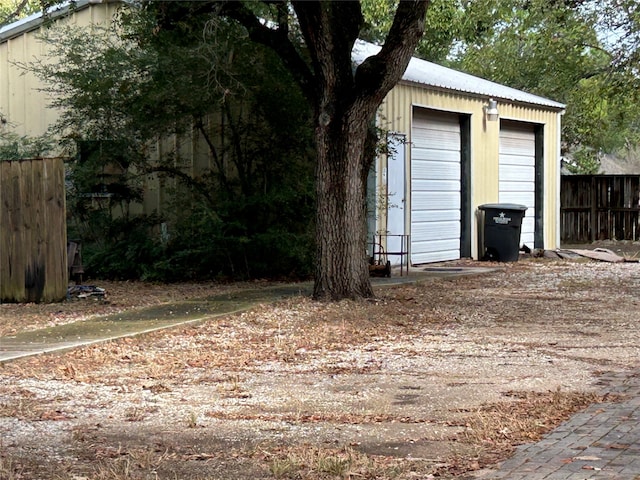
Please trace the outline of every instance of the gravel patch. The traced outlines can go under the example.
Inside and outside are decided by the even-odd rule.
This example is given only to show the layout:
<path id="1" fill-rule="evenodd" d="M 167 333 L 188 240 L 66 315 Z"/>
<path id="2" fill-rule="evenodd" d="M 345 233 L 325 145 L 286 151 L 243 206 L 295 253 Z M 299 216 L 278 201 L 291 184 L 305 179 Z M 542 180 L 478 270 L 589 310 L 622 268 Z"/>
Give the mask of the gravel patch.
<path id="1" fill-rule="evenodd" d="M 631 371 L 638 368 L 640 338 L 636 317 L 640 300 L 640 264 L 532 259 L 498 267 L 493 274 L 445 279 L 439 278 L 379 290 L 376 300 L 327 304 L 300 297 L 257 306 L 248 311 L 191 325 L 5 364 L 0 371 L 0 478 L 115 479 L 177 478 L 348 478 L 431 478 L 457 478 L 506 457 L 519 442 L 531 441 L 562 419 L 563 414 L 599 398 L 598 375 L 608 371 Z M 31 329 L 44 323 L 52 312 L 41 306 L 0 307 L 0 325 L 12 321 Z M 190 294 L 184 285 L 180 293 L 157 295 L 159 301 L 207 296 L 215 289 L 200 286 Z M 528 412 L 540 429 L 508 416 L 506 412 Z M 496 417 L 486 422 L 489 406 L 509 406 Z M 100 307 L 99 314 L 121 303 L 117 295 L 110 295 L 111 304 Z M 67 318 L 85 319 L 76 303 Z M 546 410 L 531 410 L 533 405 L 546 404 Z M 137 295 L 134 287 L 128 284 L 127 295 Z M 87 315 L 96 315 L 94 304 Z"/>

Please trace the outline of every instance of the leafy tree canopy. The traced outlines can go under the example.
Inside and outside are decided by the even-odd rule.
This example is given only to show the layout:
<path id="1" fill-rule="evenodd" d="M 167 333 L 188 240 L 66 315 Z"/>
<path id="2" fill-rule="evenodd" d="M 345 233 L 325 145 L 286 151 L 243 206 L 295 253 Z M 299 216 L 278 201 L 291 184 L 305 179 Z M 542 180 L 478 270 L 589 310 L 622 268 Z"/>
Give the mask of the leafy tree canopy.
<path id="1" fill-rule="evenodd" d="M 19 19 L 47 8 L 51 3 L 44 0 L 3 0 L 0 4 L 0 27 L 11 23 Z"/>
<path id="2" fill-rule="evenodd" d="M 616 59 L 617 44 L 607 44 L 602 33 L 606 29 L 603 21 L 610 13 L 602 2 L 581 1 L 551 2 L 540 0 L 501 2 L 486 0 L 483 10 L 492 12 L 494 16 L 493 26 L 475 40 L 461 43 L 450 59 L 451 64 L 458 68 L 517 88 L 561 101 L 568 106 L 563 122 L 563 135 L 564 153 L 571 159 L 575 172 L 597 172 L 599 155 L 605 152 L 613 152 L 640 139 L 636 126 L 638 117 L 633 106 L 637 99 L 636 81 L 629 76 L 628 64 Z"/>
<path id="3" fill-rule="evenodd" d="M 565 103 L 568 107 L 563 120 L 564 153 L 573 160 L 573 170 L 581 172 L 597 172 L 600 155 L 640 143 L 640 117 L 636 108 L 639 98 L 637 65 L 640 58 L 640 27 L 636 1 L 592 0 L 460 0 L 452 2 L 435 0 L 427 16 L 428 32 L 417 51 L 420 56 L 501 83 Z M 373 41 L 386 30 L 385 11 L 394 3 L 390 0 L 363 0 Z"/>
<path id="4" fill-rule="evenodd" d="M 81 132 L 93 131 L 92 135 L 115 136 L 131 139 L 121 145 L 144 146 L 145 130 L 124 108 L 133 106 L 146 118 L 162 118 L 164 123 L 158 125 L 157 134 L 177 133 L 182 121 L 175 116 L 189 117 L 202 136 L 208 137 L 196 109 L 221 104 L 219 114 L 228 119 L 248 104 L 243 100 L 230 110 L 226 92 L 238 94 L 227 82 L 220 82 L 222 89 L 211 96 L 203 87 L 218 86 L 218 79 L 227 77 L 225 60 L 240 50 L 219 48 L 225 37 L 218 34 L 227 26 L 233 39 L 250 39 L 246 51 L 254 49 L 262 54 L 227 64 L 262 68 L 252 59 L 274 55 L 280 62 L 264 61 L 264 72 L 281 71 L 297 84 L 290 92 L 291 99 L 303 95 L 311 112 L 315 150 L 316 251 L 314 297 L 334 300 L 372 296 L 366 248 L 366 179 L 375 156 L 375 113 L 386 95 L 400 79 L 424 31 L 424 16 L 430 2 L 426 0 L 408 0 L 399 2 L 381 50 L 355 68 L 352 63 L 352 50 L 363 29 L 364 23 L 360 2 L 294 1 L 141 2 L 151 16 L 151 33 L 132 37 L 139 47 L 157 44 L 156 39 L 173 37 L 173 41 L 161 42 L 165 50 L 192 48 L 150 61 L 154 56 L 143 56 L 134 48 L 105 45 L 99 56 L 93 55 L 94 50 L 76 42 L 66 56 L 67 62 L 60 62 L 53 70 L 43 63 L 38 66 L 43 77 L 53 79 L 53 91 L 67 104 L 57 103 L 85 116 L 84 124 L 65 114 L 60 126 L 69 139 L 82 138 Z M 267 153 L 274 149 L 259 148 L 249 153 L 235 123 L 227 127 L 235 155 L 235 180 L 248 200 L 256 184 L 246 176 L 258 172 L 256 158 L 261 159 L 263 167 L 269 166 Z M 195 69 L 187 69 L 173 92 L 150 87 L 171 85 L 176 59 L 197 58 Z M 119 162 L 123 168 L 143 158 L 125 152 Z M 214 162 L 220 161 L 215 142 L 208 141 Z M 183 103 L 173 101 L 172 95 L 181 100 L 183 91 L 190 93 Z M 164 168 L 179 177 L 179 168 L 168 165 Z M 105 68 L 104 58 L 112 58 L 112 67 Z M 210 25 L 216 33 L 210 40 L 207 33 Z M 159 106 L 165 117 L 152 115 Z M 204 33 L 206 41 L 193 41 Z M 167 124 L 175 126 L 175 132 L 165 129 Z M 158 68 L 163 61 L 170 68 Z M 207 76 L 207 68 L 216 74 Z M 73 58 L 80 51 L 80 61 Z M 282 162 L 286 166 L 294 157 Z M 226 183 L 221 177 L 222 191 Z"/>
<path id="5" fill-rule="evenodd" d="M 320 299 L 360 298 L 373 296 L 366 253 L 366 178 L 374 159 L 375 139 L 375 113 L 386 95 L 400 79 L 424 31 L 424 19 L 429 0 L 407 0 L 398 3 L 390 27 L 379 52 L 354 68 L 352 61 L 352 48 L 365 27 L 361 2 L 298 1 L 252 2 L 230 0 L 223 1 L 188 2 L 185 9 L 179 3 L 177 12 L 172 4 L 152 2 L 160 15 L 159 27 L 165 29 L 182 22 L 191 23 L 195 13 L 209 12 L 214 18 L 236 22 L 246 29 L 250 39 L 273 50 L 296 81 L 313 111 L 314 139 L 316 150 L 316 259 L 314 297 Z M 263 8 L 270 12 L 269 16 L 263 15 Z"/>
<path id="6" fill-rule="evenodd" d="M 38 158 L 44 157 L 52 151 L 55 143 L 47 136 L 39 137 L 34 137 L 20 136 L 11 132 L 0 131 L 0 161 L 7 160 L 14 160 Z"/>

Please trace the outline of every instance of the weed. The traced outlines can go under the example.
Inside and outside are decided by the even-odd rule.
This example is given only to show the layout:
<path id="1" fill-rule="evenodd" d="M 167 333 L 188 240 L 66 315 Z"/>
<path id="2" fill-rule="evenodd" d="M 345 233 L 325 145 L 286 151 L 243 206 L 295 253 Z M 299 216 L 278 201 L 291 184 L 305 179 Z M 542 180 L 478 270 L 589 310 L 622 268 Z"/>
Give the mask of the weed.
<path id="1" fill-rule="evenodd" d="M 338 477 L 343 477 L 348 472 L 352 462 L 348 455 L 346 459 L 339 456 L 325 456 L 327 457 L 319 456 L 316 461 L 316 470 L 321 473 L 326 473 Z"/>
<path id="2" fill-rule="evenodd" d="M 190 412 L 187 419 L 187 427 L 190 428 L 197 428 L 199 425 L 198 420 L 198 416 L 196 412 Z"/>
<path id="3" fill-rule="evenodd" d="M 29 398 L 18 398 L 10 402 L 4 403 L 0 403 L 0 417 L 5 417 L 16 418 L 26 420 L 31 420 L 40 419 L 43 412 L 43 409 L 40 403 L 37 399 Z"/>
<path id="4" fill-rule="evenodd" d="M 277 479 L 286 478 L 291 476 L 302 467 L 290 458 L 281 459 L 277 458 L 271 461 L 269 465 L 269 470 L 272 475 Z"/>
<path id="5" fill-rule="evenodd" d="M 298 478 L 331 479 L 365 478 L 388 479 L 397 478 L 414 466 L 408 466 L 400 459 L 390 459 L 386 457 L 372 457 L 348 447 L 337 449 L 330 449 L 307 445 L 301 445 L 279 450 L 269 456 L 269 470 L 275 478 Z M 261 456 L 266 452 L 261 451 Z"/>
<path id="6" fill-rule="evenodd" d="M 5 459 L 0 454 L 0 477 L 4 480 L 17 480 L 23 478 L 21 471 L 22 470 L 20 466 L 14 464 L 11 459 Z"/>
<path id="7" fill-rule="evenodd" d="M 146 416 L 145 414 L 145 410 L 139 407 L 132 407 L 127 409 L 125 413 L 125 417 L 126 421 L 133 422 L 139 422 L 144 420 Z"/>
<path id="8" fill-rule="evenodd" d="M 218 388 L 224 398 L 250 398 L 251 395 L 246 392 L 242 386 L 240 376 L 236 374 L 235 376 L 231 376 L 228 380 L 220 384 Z"/>
<path id="9" fill-rule="evenodd" d="M 467 428 L 463 435 L 464 440 L 470 443 L 483 443 L 508 449 L 517 444 L 539 440 L 544 434 L 576 412 L 585 408 L 591 404 L 597 402 L 602 398 L 593 393 L 571 392 L 563 392 L 559 389 L 548 392 L 507 392 L 507 396 L 516 398 L 516 402 L 500 403 L 484 406 L 470 416 L 467 420 Z"/>
<path id="10" fill-rule="evenodd" d="M 107 462 L 103 461 L 96 465 L 94 473 L 90 478 L 93 480 L 127 480 L 132 479 L 132 461 L 127 457 L 123 457 Z"/>

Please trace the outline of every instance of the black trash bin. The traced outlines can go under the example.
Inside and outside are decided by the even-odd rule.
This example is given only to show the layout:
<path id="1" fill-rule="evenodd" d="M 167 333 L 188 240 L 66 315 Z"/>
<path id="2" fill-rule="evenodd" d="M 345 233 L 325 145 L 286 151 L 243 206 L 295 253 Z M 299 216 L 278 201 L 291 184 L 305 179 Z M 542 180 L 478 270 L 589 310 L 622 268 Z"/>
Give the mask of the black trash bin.
<path id="1" fill-rule="evenodd" d="M 479 205 L 479 209 L 484 212 L 483 252 L 482 259 L 487 260 L 505 262 L 518 261 L 520 246 L 521 226 L 527 207 L 523 205 L 505 203 Z"/>

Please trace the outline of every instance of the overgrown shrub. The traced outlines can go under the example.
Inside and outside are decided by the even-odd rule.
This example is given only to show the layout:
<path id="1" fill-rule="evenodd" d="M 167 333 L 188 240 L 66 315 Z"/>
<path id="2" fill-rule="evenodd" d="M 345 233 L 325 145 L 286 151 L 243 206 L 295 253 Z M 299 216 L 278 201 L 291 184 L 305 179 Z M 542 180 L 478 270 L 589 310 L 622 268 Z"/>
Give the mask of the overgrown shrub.
<path id="1" fill-rule="evenodd" d="M 140 216 L 129 219 L 112 219 L 107 226 L 104 237 L 99 241 L 84 242 L 83 249 L 83 256 L 84 268 L 87 274 L 92 277 L 106 279 L 140 279 L 144 277 L 151 267 L 163 253 L 161 242 L 152 233 L 155 227 L 156 218 Z"/>
<path id="2" fill-rule="evenodd" d="M 44 80 L 62 115 L 53 129 L 63 133 L 62 145 L 77 152 L 77 159 L 70 164 L 68 201 L 70 237 L 82 240 L 86 275 L 107 278 L 129 278 L 163 281 L 289 277 L 306 277 L 311 270 L 314 160 L 312 116 L 308 102 L 273 52 L 251 42 L 235 24 L 213 21 L 204 13 L 198 28 L 181 23 L 158 29 L 162 16 L 153 3 L 148 8 L 124 7 L 114 30 L 48 29 L 46 38 L 53 56 L 64 61 L 39 63 L 31 68 Z M 136 215 L 144 198 L 144 180 L 150 175 L 159 177 L 163 185 L 174 185 L 174 191 L 163 186 L 161 211 L 145 216 Z M 191 159 L 179 146 L 198 144 L 198 166 L 190 165 Z M 181 9 L 184 5 L 171 4 L 164 7 Z"/>

